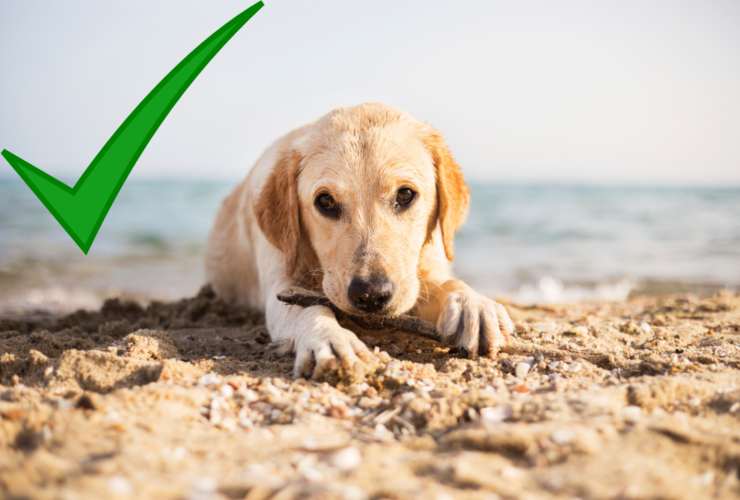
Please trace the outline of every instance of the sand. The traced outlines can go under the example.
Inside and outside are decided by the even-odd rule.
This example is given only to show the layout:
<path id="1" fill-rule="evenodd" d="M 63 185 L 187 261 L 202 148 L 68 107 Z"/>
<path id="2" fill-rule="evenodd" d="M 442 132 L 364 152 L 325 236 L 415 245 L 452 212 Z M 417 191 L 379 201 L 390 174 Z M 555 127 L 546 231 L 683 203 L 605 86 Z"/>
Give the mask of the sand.
<path id="1" fill-rule="evenodd" d="M 518 329 L 516 345 L 493 360 L 463 360 L 443 346 L 398 332 L 358 332 L 378 352 L 379 364 L 362 379 L 317 382 L 291 379 L 292 357 L 271 346 L 260 315 L 226 306 L 205 289 L 196 297 L 173 303 L 155 303 L 146 307 L 111 299 L 100 310 L 57 317 L 38 314 L 0 320 L 0 496 L 7 498 L 440 498 L 737 498 L 740 494 L 740 296 L 635 298 L 623 303 L 585 303 L 557 306 L 509 307 Z"/>

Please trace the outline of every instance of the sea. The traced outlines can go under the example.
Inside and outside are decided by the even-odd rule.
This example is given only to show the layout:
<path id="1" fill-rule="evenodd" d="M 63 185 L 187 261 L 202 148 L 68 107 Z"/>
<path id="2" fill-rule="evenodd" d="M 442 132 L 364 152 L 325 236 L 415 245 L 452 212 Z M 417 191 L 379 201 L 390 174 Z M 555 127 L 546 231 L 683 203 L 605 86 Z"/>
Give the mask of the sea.
<path id="1" fill-rule="evenodd" d="M 623 300 L 632 294 L 709 293 L 725 288 L 740 290 L 740 187 L 673 187 L 471 183 L 472 203 L 469 217 L 456 239 L 455 273 L 481 292 L 521 303 L 548 303 L 593 300 Z M 131 180 L 124 185 L 87 257 L 78 248 L 19 178 L 0 178 L 0 312 L 39 310 L 58 312 L 97 307 L 108 297 L 123 297 L 141 301 L 170 300 L 194 294 L 204 283 L 203 258 L 208 231 L 221 201 L 237 181 L 183 180 Z"/>

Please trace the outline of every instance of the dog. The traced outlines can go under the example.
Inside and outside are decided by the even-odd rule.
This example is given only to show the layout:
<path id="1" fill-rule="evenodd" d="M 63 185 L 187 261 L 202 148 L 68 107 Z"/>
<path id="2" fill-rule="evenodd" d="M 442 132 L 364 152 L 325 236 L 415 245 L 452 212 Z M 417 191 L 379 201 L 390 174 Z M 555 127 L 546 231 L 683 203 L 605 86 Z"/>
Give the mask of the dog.
<path id="1" fill-rule="evenodd" d="M 206 275 L 214 291 L 221 299 L 264 311 L 271 340 L 286 344 L 295 352 L 294 376 L 318 377 L 339 366 L 347 370 L 372 360 L 373 354 L 353 332 L 340 326 L 331 310 L 325 306 L 300 307 L 280 302 L 275 295 L 293 285 L 322 291 L 339 309 L 354 315 L 369 313 L 395 316 L 408 312 L 433 323 L 447 342 L 472 356 L 494 356 L 507 341 L 515 328 L 504 306 L 482 295 L 452 275 L 451 265 L 454 255 L 454 236 L 468 213 L 469 191 L 460 169 L 438 130 L 384 104 L 369 103 L 335 110 L 277 140 L 262 155 L 246 177 L 223 202 L 210 233 L 206 258 Z"/>

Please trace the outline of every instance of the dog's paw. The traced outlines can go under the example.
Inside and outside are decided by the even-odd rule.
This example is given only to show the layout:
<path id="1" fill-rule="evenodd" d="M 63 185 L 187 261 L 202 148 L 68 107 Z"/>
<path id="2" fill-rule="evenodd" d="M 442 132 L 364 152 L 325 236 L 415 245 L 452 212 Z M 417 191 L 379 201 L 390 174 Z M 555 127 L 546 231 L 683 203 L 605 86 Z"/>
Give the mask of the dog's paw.
<path id="1" fill-rule="evenodd" d="M 507 344 L 514 331 L 514 325 L 505 308 L 500 304 L 476 292 L 467 285 L 463 285 L 448 293 L 437 321 L 437 329 L 445 342 L 460 349 L 469 356 L 474 358 L 480 355 L 490 357 L 494 356 L 500 348 Z"/>
<path id="2" fill-rule="evenodd" d="M 294 376 L 315 379 L 325 379 L 336 374 L 342 378 L 353 378 L 364 371 L 363 368 L 374 360 L 373 354 L 361 340 L 351 331 L 336 324 L 327 324 L 306 333 L 295 341 L 295 349 L 296 355 L 294 367 Z"/>

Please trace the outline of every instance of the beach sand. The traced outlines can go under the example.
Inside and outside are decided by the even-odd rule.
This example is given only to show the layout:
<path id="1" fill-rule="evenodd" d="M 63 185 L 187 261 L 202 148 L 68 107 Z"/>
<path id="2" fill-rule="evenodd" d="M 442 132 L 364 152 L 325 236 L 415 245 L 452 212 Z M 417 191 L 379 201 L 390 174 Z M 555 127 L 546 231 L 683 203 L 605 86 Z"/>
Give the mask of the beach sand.
<path id="1" fill-rule="evenodd" d="M 292 357 L 271 346 L 260 315 L 226 306 L 204 289 L 196 298 L 144 307 L 111 299 L 100 310 L 57 317 L 38 314 L 0 320 L 0 496 L 7 498 L 541 498 L 737 498 L 740 494 L 740 296 L 728 293 L 705 298 L 682 296 L 632 298 L 626 302 L 509 308 L 518 328 L 516 346 L 491 361 L 456 358 L 443 346 L 398 332 L 360 332 L 362 339 L 379 350 L 379 365 L 362 380 L 322 382 L 291 379 Z"/>

